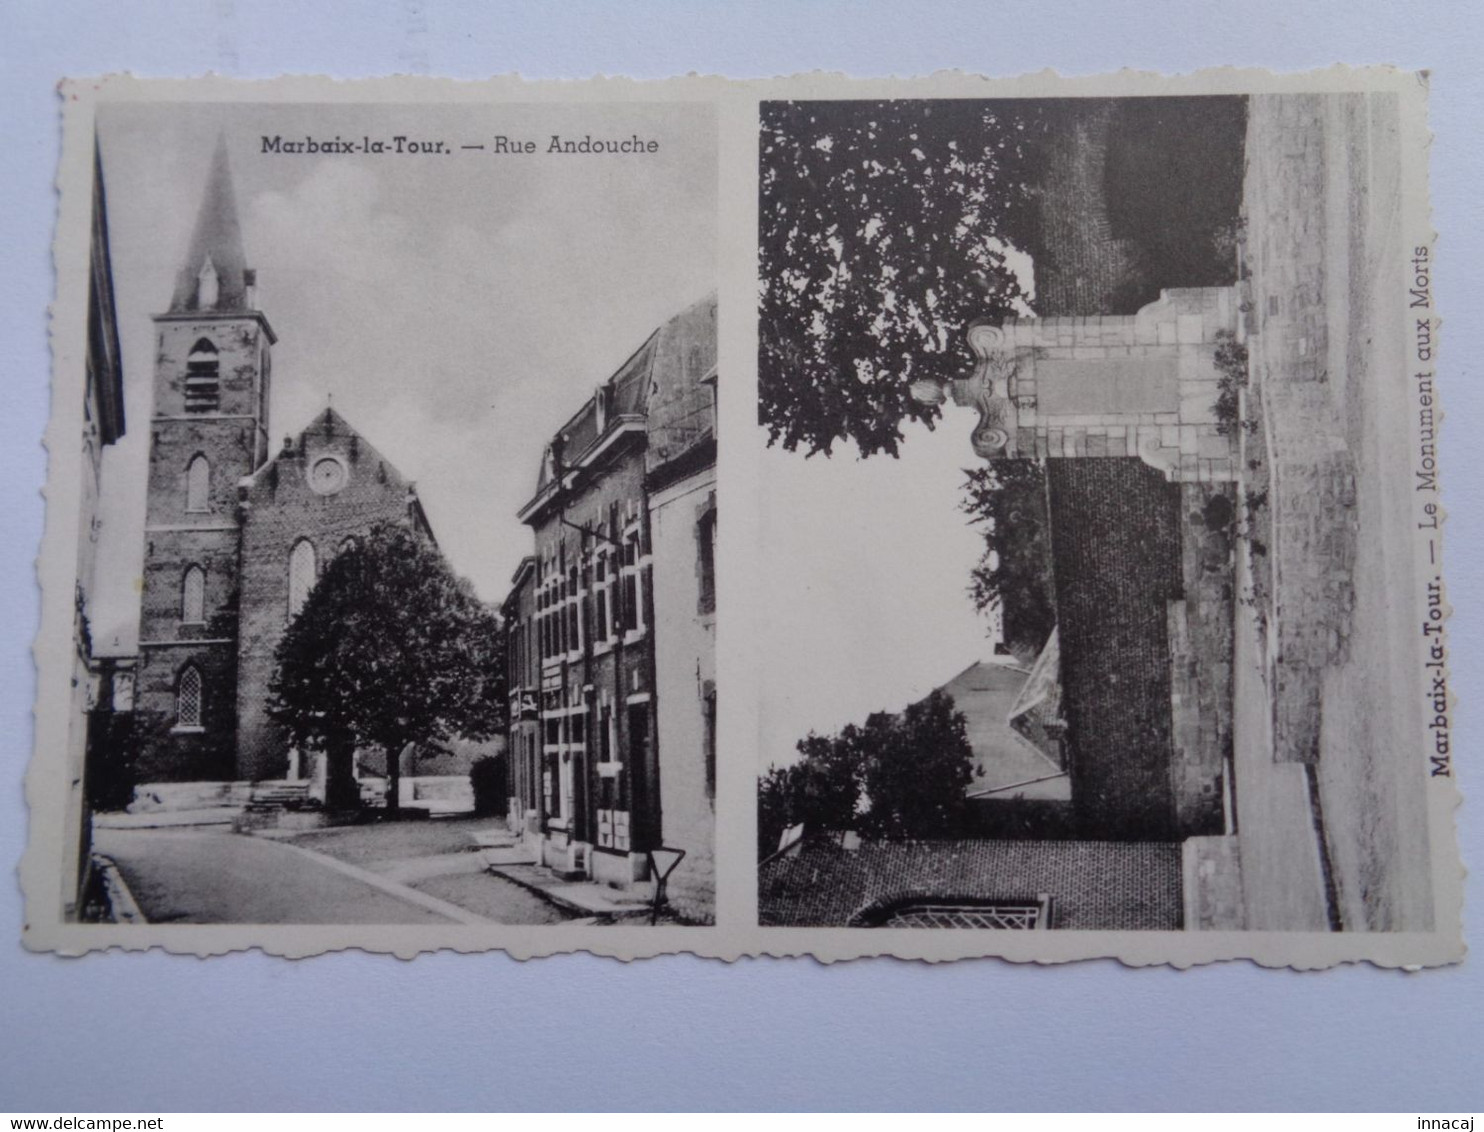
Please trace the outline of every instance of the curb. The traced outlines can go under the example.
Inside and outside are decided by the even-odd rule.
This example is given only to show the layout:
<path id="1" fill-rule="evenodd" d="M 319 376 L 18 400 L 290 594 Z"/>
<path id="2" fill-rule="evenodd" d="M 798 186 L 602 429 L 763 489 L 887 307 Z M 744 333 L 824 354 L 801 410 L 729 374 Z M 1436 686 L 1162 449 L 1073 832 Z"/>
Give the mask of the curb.
<path id="1" fill-rule="evenodd" d="M 539 897 L 555 907 L 585 919 L 606 920 L 617 922 L 648 915 L 649 911 L 647 906 L 632 910 L 597 911 L 553 892 L 522 877 L 508 873 L 503 866 L 485 865 L 486 870 L 491 874 L 518 886 Z"/>
<path id="2" fill-rule="evenodd" d="M 148 922 L 116 864 L 110 857 L 94 853 L 93 866 L 100 874 L 108 901 L 111 922 L 130 925 L 144 925 Z"/>

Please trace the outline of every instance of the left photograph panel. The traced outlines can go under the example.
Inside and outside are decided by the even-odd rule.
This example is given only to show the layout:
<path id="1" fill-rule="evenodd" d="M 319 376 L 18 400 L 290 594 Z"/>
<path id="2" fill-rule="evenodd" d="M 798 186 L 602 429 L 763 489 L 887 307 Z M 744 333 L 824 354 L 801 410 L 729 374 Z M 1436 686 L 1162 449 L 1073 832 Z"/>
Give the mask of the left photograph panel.
<path id="1" fill-rule="evenodd" d="M 101 98 L 87 123 L 88 185 L 63 180 L 48 541 L 42 585 L 70 589 L 71 625 L 43 624 L 28 882 L 32 933 L 50 912 L 58 925 L 357 925 L 452 930 L 467 945 L 562 951 L 604 932 L 714 924 L 717 195 L 715 107 L 701 101 L 259 102 Z"/>

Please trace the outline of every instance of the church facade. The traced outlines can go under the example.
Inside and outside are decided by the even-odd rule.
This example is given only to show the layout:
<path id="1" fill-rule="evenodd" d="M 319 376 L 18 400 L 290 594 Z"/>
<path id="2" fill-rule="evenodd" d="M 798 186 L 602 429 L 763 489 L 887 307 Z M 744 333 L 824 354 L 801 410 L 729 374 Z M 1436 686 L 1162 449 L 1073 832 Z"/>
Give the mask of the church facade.
<path id="1" fill-rule="evenodd" d="M 167 311 L 155 317 L 156 343 L 135 709 L 145 736 L 138 774 L 144 782 L 260 781 L 304 772 L 266 711 L 276 645 L 324 567 L 342 547 L 381 522 L 407 523 L 430 539 L 432 535 L 414 488 L 331 407 L 270 455 L 271 352 L 277 336 L 255 299 L 255 272 L 247 266 L 226 151 L 217 147 L 201 208 Z"/>

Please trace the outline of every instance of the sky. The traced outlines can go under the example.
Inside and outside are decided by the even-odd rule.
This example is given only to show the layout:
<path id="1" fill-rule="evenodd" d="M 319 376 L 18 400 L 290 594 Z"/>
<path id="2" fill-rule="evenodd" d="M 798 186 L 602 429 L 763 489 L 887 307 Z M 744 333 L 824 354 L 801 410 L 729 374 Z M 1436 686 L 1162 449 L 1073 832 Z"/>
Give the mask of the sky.
<path id="1" fill-rule="evenodd" d="M 549 436 L 661 323 L 716 287 L 716 135 L 713 109 L 690 104 L 617 104 L 420 106 L 131 104 L 101 107 L 99 121 L 124 372 L 127 435 L 107 453 L 94 622 L 101 643 L 131 645 L 136 637 L 153 375 L 153 315 L 167 309 L 219 135 L 226 139 L 249 266 L 257 269 L 258 303 L 277 333 L 269 422 L 271 451 L 304 427 L 332 397 L 335 408 L 416 485 L 437 537 L 453 567 L 488 601 L 500 601 L 532 535 L 514 516 L 534 489 L 541 451 Z M 492 147 L 496 135 L 537 141 L 534 155 L 455 150 L 452 156 L 263 154 L 262 136 L 433 139 Z M 659 152 L 645 155 L 548 155 L 550 135 L 657 139 Z"/>
<path id="2" fill-rule="evenodd" d="M 831 734 L 878 711 L 898 712 L 979 661 L 994 661 L 997 625 L 974 608 L 969 591 L 971 573 L 985 550 L 983 535 L 960 508 L 967 469 L 981 464 L 970 445 L 977 414 L 947 403 L 933 430 L 917 422 L 903 423 L 899 455 L 861 458 L 853 441 L 837 442 L 831 457 L 767 447 L 765 429 L 756 429 L 754 444 L 759 451 L 761 603 L 758 613 L 759 771 L 797 761 L 797 742 L 808 733 Z M 1021 316 L 1034 316 L 1034 262 L 1027 253 L 1001 240 L 992 241 L 1030 302 L 1016 301 Z"/>
<path id="3" fill-rule="evenodd" d="M 837 443 L 833 457 L 768 448 L 760 454 L 760 607 L 756 615 L 759 645 L 759 769 L 796 760 L 795 744 L 809 732 L 832 733 L 879 710 L 898 712 L 974 663 L 994 656 L 989 621 L 974 609 L 968 592 L 970 572 L 984 550 L 983 537 L 959 508 L 966 469 L 977 462 L 969 441 L 977 416 L 948 404 L 934 432 L 916 423 L 904 425 L 899 458 L 881 454 L 862 460 L 849 443 Z M 756 444 L 767 443 L 760 429 Z"/>

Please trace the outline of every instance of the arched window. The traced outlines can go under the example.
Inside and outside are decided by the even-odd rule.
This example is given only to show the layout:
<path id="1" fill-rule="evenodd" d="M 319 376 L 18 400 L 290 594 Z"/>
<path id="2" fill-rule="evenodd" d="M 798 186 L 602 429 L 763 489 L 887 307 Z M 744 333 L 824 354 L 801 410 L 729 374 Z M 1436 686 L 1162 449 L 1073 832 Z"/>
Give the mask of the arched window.
<path id="1" fill-rule="evenodd" d="M 188 665 L 180 674 L 177 684 L 176 706 L 177 710 L 177 727 L 200 727 L 202 723 L 202 679 L 198 669 L 193 665 Z"/>
<path id="2" fill-rule="evenodd" d="M 219 301 L 220 281 L 219 273 L 208 255 L 198 274 L 198 310 L 214 310 Z"/>
<path id="3" fill-rule="evenodd" d="M 203 338 L 196 340 L 188 356 L 185 384 L 185 407 L 188 412 L 210 412 L 219 409 L 220 398 L 218 350 L 210 340 Z"/>
<path id="4" fill-rule="evenodd" d="M 198 453 L 189 463 L 187 473 L 186 511 L 198 513 L 209 511 L 210 479 L 210 463 L 206 456 Z"/>
<path id="5" fill-rule="evenodd" d="M 205 573 L 199 565 L 190 565 L 185 572 L 182 585 L 182 621 L 189 624 L 199 624 L 204 622 L 204 611 L 205 597 L 204 593 Z"/>
<path id="6" fill-rule="evenodd" d="M 315 583 L 317 574 L 316 552 L 312 543 L 307 539 L 301 539 L 294 546 L 289 557 L 288 598 L 288 614 L 290 618 L 294 617 L 302 607 Z"/>

